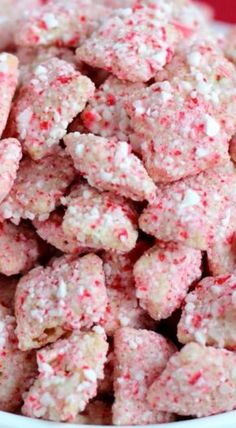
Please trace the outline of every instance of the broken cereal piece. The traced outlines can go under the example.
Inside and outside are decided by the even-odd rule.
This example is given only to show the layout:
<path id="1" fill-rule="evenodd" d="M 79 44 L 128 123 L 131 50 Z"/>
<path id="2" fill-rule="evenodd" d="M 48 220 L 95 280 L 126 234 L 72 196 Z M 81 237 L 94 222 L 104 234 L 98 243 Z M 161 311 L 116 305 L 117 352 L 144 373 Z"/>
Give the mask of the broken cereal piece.
<path id="1" fill-rule="evenodd" d="M 132 135 L 133 131 L 130 124 L 130 119 L 126 111 L 125 106 L 126 101 L 137 91 L 145 86 L 141 83 L 133 83 L 120 80 L 111 75 L 105 81 L 95 92 L 94 97 L 90 99 L 88 104 L 81 116 L 85 127 L 92 133 L 107 138 L 116 137 L 121 141 L 130 141 L 132 145 Z"/>
<path id="2" fill-rule="evenodd" d="M 145 330 L 137 330 L 130 328 L 122 328 L 116 332 L 114 345 L 115 355 L 115 381 L 114 385 L 115 391 L 115 401 L 113 405 L 113 424 L 118 425 L 140 425 L 169 422 L 174 420 L 173 414 L 156 411 L 152 409 L 147 400 L 147 395 L 148 389 L 153 382 L 163 371 L 170 357 L 175 351 L 175 347 L 163 337 L 157 333 Z"/>
<path id="3" fill-rule="evenodd" d="M 31 271 L 20 280 L 16 292 L 15 303 L 15 307 L 17 322 L 17 327 L 16 331 L 19 341 L 19 347 L 23 350 L 38 348 L 55 341 L 64 334 L 69 331 L 82 328 L 90 328 L 94 323 L 98 323 L 105 313 L 107 302 L 107 297 L 101 259 L 97 255 L 89 254 L 81 258 L 73 259 L 64 257 L 55 260 L 51 266 L 45 268 L 41 267 L 36 268 Z"/>
<path id="4" fill-rule="evenodd" d="M 236 304 L 235 300 L 236 278 L 235 274 L 229 274 L 225 276 L 220 276 L 213 278 L 204 278 L 192 292 L 187 295 L 186 299 L 186 303 L 182 313 L 181 319 L 178 325 L 178 338 L 181 343 L 185 344 L 193 341 L 198 342 L 202 345 L 207 345 L 235 350 L 236 346 L 236 336 L 234 326 L 234 320 L 236 316 Z"/>
<path id="5" fill-rule="evenodd" d="M 21 161 L 16 180 L 12 189 L 8 196 L 2 203 L 0 207 L 1 218 L 10 219 L 18 224 L 21 218 L 32 220 L 36 218 L 43 220 L 47 219 L 51 213 L 60 202 L 60 198 L 63 196 L 65 191 L 72 181 L 75 175 L 72 159 L 66 155 L 65 151 L 58 147 L 54 149 L 54 154 L 46 157 L 37 162 L 26 157 Z"/>
<path id="6" fill-rule="evenodd" d="M 149 390 L 148 397 L 150 404 L 155 411 L 173 412 L 183 416 L 195 416 L 199 417 L 208 416 L 232 410 L 236 407 L 236 382 L 235 369 L 236 357 L 235 353 L 221 349 L 216 349 L 212 347 L 207 347 L 194 343 L 189 343 L 182 350 L 171 357 L 166 367 L 158 379 L 153 384 Z"/>
<path id="7" fill-rule="evenodd" d="M 85 410 L 86 406 L 91 399 L 96 396 L 98 380 L 103 378 L 104 374 L 104 367 L 108 346 L 104 335 L 93 332 L 74 332 L 68 339 L 60 340 L 53 344 L 37 352 L 37 358 L 39 374 L 29 392 L 26 394 L 22 411 L 24 415 L 55 421 L 72 422 L 76 420 L 77 415 Z"/>
<path id="8" fill-rule="evenodd" d="M 112 191 L 117 194 L 137 201 L 147 200 L 151 201 L 155 199 L 156 187 L 154 183 L 148 175 L 140 159 L 131 152 L 131 148 L 128 143 L 119 141 L 115 138 L 108 139 L 90 134 L 81 134 L 77 132 L 69 134 L 64 138 L 68 153 L 70 154 L 74 162 L 75 167 L 87 180 L 90 185 L 101 191 Z"/>
<path id="9" fill-rule="evenodd" d="M 56 58 L 52 58 L 37 66 L 32 76 L 31 80 L 22 86 L 15 101 L 11 115 L 11 133 L 19 138 L 22 143 L 24 151 L 30 155 L 34 160 L 38 160 L 53 152 L 54 147 L 59 144 L 60 140 L 65 136 L 67 128 L 74 117 L 83 110 L 88 99 L 93 95 L 95 87 L 90 79 L 74 69 L 73 65 L 63 60 Z"/>
<path id="10" fill-rule="evenodd" d="M 214 237 L 217 232 L 217 227 L 224 212 L 231 202 L 232 208 L 235 200 L 235 192 L 233 193 L 236 177 L 234 173 L 229 170 L 228 172 L 219 170 L 209 170 L 209 171 L 187 179 L 159 188 L 157 192 L 157 197 L 154 204 L 148 206 L 144 211 L 139 220 L 140 228 L 147 233 L 152 235 L 161 240 L 168 241 L 176 241 L 181 242 L 188 246 L 202 250 L 207 250 Z"/>
<path id="11" fill-rule="evenodd" d="M 17 227 L 11 223 L 6 221 L 0 224 L 0 273 L 9 276 L 27 272 L 30 269 L 34 266 L 40 255 L 40 248 L 39 241 L 35 232 L 34 229 L 27 225 L 20 225 Z"/>
<path id="12" fill-rule="evenodd" d="M 146 310 L 153 319 L 159 320 L 168 318 L 174 311 L 180 307 L 183 302 L 192 283 L 200 278 L 202 273 L 201 268 L 202 256 L 201 251 L 189 248 L 177 243 L 163 243 L 159 242 L 156 246 L 149 250 L 138 260 L 134 266 L 134 274 L 136 286 L 136 294 L 142 308 Z"/>
<path id="13" fill-rule="evenodd" d="M 119 9 L 119 11 L 104 22 L 98 30 L 77 49 L 77 58 L 94 67 L 98 67 L 111 72 L 120 79 L 127 80 L 133 82 L 146 82 L 152 78 L 158 70 L 161 70 L 171 58 L 175 48 L 175 44 L 180 36 L 178 32 L 170 22 L 170 18 L 166 10 L 158 5 L 144 5 L 131 8 Z"/>
<path id="14" fill-rule="evenodd" d="M 68 207 L 63 222 L 63 229 L 66 235 L 70 237 L 76 237 L 78 244 L 84 246 L 96 249 L 113 250 L 123 252 L 129 252 L 135 247 L 138 235 L 136 224 L 136 213 L 129 203 L 124 199 L 109 192 L 100 193 L 96 190 L 86 185 L 81 185 L 76 189 L 77 195 L 72 200 L 68 199 Z"/>

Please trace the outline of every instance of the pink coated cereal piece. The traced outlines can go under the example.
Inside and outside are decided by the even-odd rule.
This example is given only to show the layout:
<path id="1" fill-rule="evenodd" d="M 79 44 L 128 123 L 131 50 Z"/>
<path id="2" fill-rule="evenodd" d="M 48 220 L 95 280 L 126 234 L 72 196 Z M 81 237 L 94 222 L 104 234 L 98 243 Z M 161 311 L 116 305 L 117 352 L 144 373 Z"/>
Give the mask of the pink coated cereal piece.
<path id="1" fill-rule="evenodd" d="M 118 425 L 142 425 L 158 423 L 169 422 L 174 420 L 173 415 L 153 410 L 151 408 L 147 400 L 147 395 L 148 389 L 158 375 L 159 376 L 164 369 L 170 357 L 175 351 L 175 347 L 163 337 L 157 333 L 145 330 L 137 330 L 130 328 L 122 328 L 116 332 L 114 344 L 115 354 L 115 381 L 114 385 L 115 391 L 115 401 L 113 405 L 113 424 Z"/>
<path id="2" fill-rule="evenodd" d="M 39 348 L 48 343 L 54 342 L 66 332 L 82 328 L 90 328 L 94 323 L 98 323 L 105 312 L 107 301 L 104 276 L 101 260 L 97 255 L 89 254 L 81 258 L 72 259 L 63 257 L 55 260 L 53 264 L 47 268 L 39 267 L 31 271 L 20 280 L 16 292 L 15 303 L 15 307 L 17 322 L 17 327 L 16 331 L 18 336 L 20 349 L 25 350 L 35 348 Z"/>
<path id="3" fill-rule="evenodd" d="M 39 374 L 29 392 L 25 397 L 24 405 L 22 409 L 23 414 L 32 417 L 41 418 L 56 421 L 64 421 L 71 422 L 75 420 L 78 414 L 84 410 L 89 401 L 96 396 L 98 380 L 103 378 L 104 374 L 104 367 L 108 345 L 104 335 L 93 332 L 76 332 L 67 339 L 58 341 L 52 345 L 45 348 L 37 352 L 37 358 Z"/>
<path id="4" fill-rule="evenodd" d="M 51 213 L 51 214 L 47 220 L 43 221 L 35 220 L 33 223 L 36 228 L 37 233 L 42 239 L 55 247 L 61 251 L 65 253 L 72 254 L 81 254 L 87 251 L 87 247 L 80 246 L 74 237 L 73 239 L 65 234 L 62 225 L 64 216 L 63 212 L 55 212 Z"/>
<path id="5" fill-rule="evenodd" d="M 84 412 L 83 413 L 78 415 L 75 420 L 74 423 L 81 425 L 98 425 L 102 426 L 107 425 L 112 425 L 112 418 L 111 405 L 110 405 L 104 401 L 96 399 L 89 402 Z"/>
<path id="6" fill-rule="evenodd" d="M 9 222 L 0 223 L 0 273 L 10 276 L 26 272 L 33 267 L 40 255 L 40 248 L 36 233 L 28 226 L 23 224 L 17 227 Z"/>
<path id="7" fill-rule="evenodd" d="M 138 329 L 143 328 L 147 328 L 154 327 L 154 323 L 152 321 L 142 308 L 139 305 L 138 300 L 136 296 L 135 289 L 134 285 L 131 287 L 123 287 L 123 289 L 107 288 L 108 303 L 104 317 L 100 323 L 108 336 L 113 336 L 118 329 L 122 327 L 129 327 Z"/>
<path id="8" fill-rule="evenodd" d="M 39 6 L 44 0 L 1 0 L 1 10 L 0 33 L 0 51 L 14 48 L 14 34 L 16 30 L 16 25 L 18 20 L 27 14 L 31 13 L 33 9 Z"/>
<path id="9" fill-rule="evenodd" d="M 53 155 L 49 155 L 38 162 L 35 162 L 29 158 L 25 158 L 21 161 L 16 180 L 12 189 L 8 196 L 2 203 L 0 207 L 1 216 L 6 219 L 12 219 L 15 223 L 19 222 L 20 218 L 30 219 L 32 220 L 36 218 L 43 220 L 48 218 L 50 213 L 59 205 L 60 199 L 63 195 L 65 191 L 72 181 L 75 175 L 72 161 L 61 148 L 57 147 Z"/>
<path id="10" fill-rule="evenodd" d="M 47 155 L 52 153 L 55 145 L 59 144 L 60 140 L 66 134 L 66 130 L 69 124 L 77 114 L 83 110 L 87 101 L 94 94 L 94 85 L 91 80 L 74 69 L 73 65 L 63 60 L 57 58 L 53 58 L 40 64 L 34 71 L 32 78 L 29 82 L 22 86 L 17 98 L 15 100 L 11 116 L 12 132 L 22 143 L 24 151 L 28 153 L 34 160 L 38 160 Z"/>
<path id="11" fill-rule="evenodd" d="M 29 16 L 20 22 L 16 32 L 15 43 L 20 46 L 32 47 L 39 46 L 57 46 L 76 47 L 85 41 L 88 36 L 97 28 L 102 19 L 110 13 L 110 9 L 104 6 L 94 3 L 90 0 L 71 0 L 67 4 L 62 0 L 53 0 L 38 8 Z"/>
<path id="12" fill-rule="evenodd" d="M 136 100 L 131 102 L 128 108 L 131 119 L 131 126 L 143 141 L 141 147 L 144 164 L 149 174 L 155 182 L 169 183 L 225 163 L 229 160 L 228 149 L 228 143 L 230 136 L 224 126 L 221 125 L 221 118 L 212 102 L 208 101 L 194 90 L 194 85 L 190 84 L 188 80 L 180 78 L 178 82 L 170 82 L 166 81 L 155 84 L 141 91 L 136 96 Z"/>
<path id="13" fill-rule="evenodd" d="M 121 141 L 129 141 L 133 131 L 130 125 L 130 120 L 125 108 L 125 103 L 127 99 L 135 93 L 135 91 L 142 89 L 145 86 L 141 83 L 133 83 L 125 81 L 122 81 L 113 76 L 109 76 L 106 80 L 95 92 L 94 97 L 90 99 L 88 104 L 81 116 L 85 127 L 92 133 L 107 138 L 116 136 Z"/>
<path id="14" fill-rule="evenodd" d="M 13 186 L 15 180 L 17 175 L 17 173 L 22 155 L 22 151 L 20 143 L 16 139 L 12 138 L 8 138 L 0 141 L 0 204 L 8 194 Z"/>
<path id="15" fill-rule="evenodd" d="M 77 49 L 77 57 L 89 65 L 101 68 L 111 72 L 119 78 L 125 80 L 136 82 L 145 82 L 152 78 L 158 70 L 161 70 L 170 59 L 175 48 L 175 44 L 179 37 L 179 33 L 175 30 L 174 26 L 170 24 L 168 15 L 163 8 L 154 5 L 153 7 L 142 5 L 136 6 L 138 7 L 122 9 L 104 22 L 101 26 L 82 46 Z"/>
<path id="16" fill-rule="evenodd" d="M 134 267 L 134 275 L 137 289 L 136 294 L 142 308 L 146 310 L 153 319 L 158 320 L 168 318 L 174 311 L 180 307 L 183 302 L 192 283 L 200 278 L 202 273 L 201 268 L 202 256 L 201 251 L 189 248 L 177 243 L 168 243 L 166 244 L 161 242 L 146 252 L 136 263 Z"/>
<path id="17" fill-rule="evenodd" d="M 17 348 L 17 339 L 15 335 L 15 319 L 7 309 L 0 304 L 0 325 L 1 329 L 0 336 L 0 366 L 1 370 L 0 385 L 0 410 L 10 412 L 17 410 L 22 401 L 22 396 L 32 383 L 37 371 L 36 366 L 35 354 L 31 352 L 26 352 L 24 353 Z"/>
<path id="18" fill-rule="evenodd" d="M 68 202 L 68 207 L 63 222 L 63 229 L 66 235 L 70 237 L 76 237 L 78 244 L 84 246 L 96 249 L 113 250 L 123 252 L 130 252 L 135 246 L 138 236 L 136 224 L 136 213 L 129 203 L 124 199 L 109 192 L 100 193 L 96 190 L 86 185 L 81 185 L 78 189 L 77 197 Z"/>
<path id="19" fill-rule="evenodd" d="M 195 341 L 203 345 L 207 345 L 235 350 L 236 346 L 236 335 L 234 325 L 234 321 L 236 314 L 236 303 L 235 299 L 236 281 L 236 277 L 233 273 L 224 276 L 204 278 L 198 285 L 186 298 L 186 304 L 183 310 L 181 318 L 178 327 L 178 338 L 180 342 L 184 344 Z"/>
<path id="20" fill-rule="evenodd" d="M 119 195 L 138 201 L 148 200 L 151 201 L 155 199 L 156 187 L 154 183 L 148 175 L 140 159 L 131 152 L 131 148 L 127 142 L 123 141 L 118 141 L 116 137 L 108 139 L 90 134 L 73 133 L 68 135 L 63 139 L 67 147 L 67 151 L 71 156 L 74 162 L 75 167 L 87 180 L 90 185 L 101 191 L 111 191 Z"/>
<path id="21" fill-rule="evenodd" d="M 55 47 L 53 46 L 48 48 L 44 47 L 40 47 L 36 49 L 30 48 L 19 47 L 16 52 L 19 61 L 20 79 L 20 83 L 25 85 L 30 81 L 34 73 L 36 68 L 42 63 L 55 57 L 65 61 L 72 64 L 82 73 L 86 69 L 83 65 L 77 61 L 74 52 L 70 49 L 61 47 Z"/>
<path id="22" fill-rule="evenodd" d="M 0 305 L 8 309 L 9 313 L 13 314 L 14 310 L 14 303 L 15 293 L 18 281 L 18 277 L 7 277 L 3 275 L 0 275 Z"/>
<path id="23" fill-rule="evenodd" d="M 17 57 L 11 54 L 7 53 L 0 53 L 0 97 L 1 101 L 0 110 L 0 138 L 6 125 L 11 106 L 12 99 L 14 95 L 16 89 L 18 77 L 18 61 Z"/>
<path id="24" fill-rule="evenodd" d="M 235 369 L 236 357 L 235 353 L 221 349 L 202 346 L 196 343 L 189 343 L 182 350 L 171 357 L 165 369 L 157 380 L 153 384 L 149 390 L 148 396 L 151 406 L 157 411 L 173 412 L 179 415 L 186 416 L 196 416 L 198 417 L 207 416 L 233 410 L 236 405 L 236 378 Z"/>
<path id="25" fill-rule="evenodd" d="M 233 190 L 235 186 L 235 174 L 230 171 L 228 173 L 220 170 L 213 170 L 200 174 L 194 177 L 185 179 L 159 189 L 155 203 L 147 207 L 144 211 L 139 220 L 140 228 L 147 233 L 152 235 L 159 239 L 166 241 L 172 240 L 181 242 L 188 246 L 203 250 L 207 250 L 214 236 L 222 214 L 228 206 L 233 197 Z"/>

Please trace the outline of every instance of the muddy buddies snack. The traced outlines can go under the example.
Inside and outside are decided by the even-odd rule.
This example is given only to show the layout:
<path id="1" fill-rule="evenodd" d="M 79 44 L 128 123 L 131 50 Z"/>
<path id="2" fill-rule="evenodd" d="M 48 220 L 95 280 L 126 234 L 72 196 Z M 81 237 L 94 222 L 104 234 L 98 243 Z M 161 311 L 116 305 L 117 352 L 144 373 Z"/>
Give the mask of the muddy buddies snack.
<path id="1" fill-rule="evenodd" d="M 208 416 L 236 409 L 236 297 L 236 89 L 234 28 L 223 37 L 214 26 L 212 9 L 193 0 L 0 0 L 0 411 L 14 412 L 28 417 L 79 425 L 125 425 L 174 424 L 181 419 Z"/>

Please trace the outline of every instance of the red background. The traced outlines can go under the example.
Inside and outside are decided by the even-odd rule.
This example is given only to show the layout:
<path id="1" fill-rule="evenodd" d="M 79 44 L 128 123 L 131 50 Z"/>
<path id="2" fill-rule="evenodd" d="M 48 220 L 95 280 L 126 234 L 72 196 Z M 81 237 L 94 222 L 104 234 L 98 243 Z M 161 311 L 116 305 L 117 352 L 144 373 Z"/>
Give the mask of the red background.
<path id="1" fill-rule="evenodd" d="M 234 23 L 236 24 L 236 0 L 205 0 L 205 3 L 207 3 L 213 7 L 214 7 L 216 14 L 216 19 L 229 22 Z"/>

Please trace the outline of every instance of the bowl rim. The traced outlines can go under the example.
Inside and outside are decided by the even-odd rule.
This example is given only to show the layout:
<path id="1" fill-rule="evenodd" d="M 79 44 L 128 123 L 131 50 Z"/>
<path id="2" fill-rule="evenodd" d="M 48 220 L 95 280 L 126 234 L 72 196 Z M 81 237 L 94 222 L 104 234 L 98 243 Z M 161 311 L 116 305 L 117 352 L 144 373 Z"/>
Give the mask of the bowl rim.
<path id="1" fill-rule="evenodd" d="M 183 421 L 174 422 L 165 424 L 161 424 L 145 425 L 139 426 L 136 428 L 145 428 L 149 427 L 162 428 L 236 428 L 236 411 L 233 411 L 207 417 Z M 35 419 L 30 418 L 19 415 L 9 413 L 5 412 L 0 412 L 0 428 L 62 428 L 66 426 L 73 428 L 84 428 L 85 425 L 75 424 L 70 424 L 51 422 Z M 98 425 L 86 425 L 88 427 L 95 428 L 104 428 L 104 426 Z M 106 428 L 114 428 L 114 426 L 106 426 Z M 121 428 L 129 428 L 124 426 Z"/>

